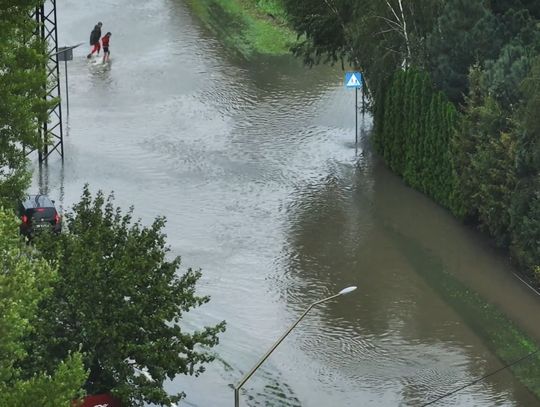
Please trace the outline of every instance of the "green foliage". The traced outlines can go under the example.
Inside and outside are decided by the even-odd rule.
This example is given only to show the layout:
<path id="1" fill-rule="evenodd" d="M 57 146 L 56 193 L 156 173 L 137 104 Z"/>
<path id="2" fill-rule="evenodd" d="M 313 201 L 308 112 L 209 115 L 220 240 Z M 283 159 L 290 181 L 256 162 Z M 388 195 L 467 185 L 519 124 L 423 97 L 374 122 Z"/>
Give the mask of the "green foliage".
<path id="1" fill-rule="evenodd" d="M 283 4 L 283 0 L 249 0 L 250 2 L 255 3 L 257 9 L 261 12 L 275 20 L 280 23 L 287 23 L 287 15 L 284 8 Z"/>
<path id="2" fill-rule="evenodd" d="M 29 177 L 25 168 L 26 161 L 22 146 L 26 145 L 30 148 L 36 148 L 39 144 L 38 129 L 37 122 L 47 120 L 47 104 L 44 100 L 46 77 L 45 66 L 46 60 L 44 43 L 32 35 L 36 23 L 30 16 L 36 5 L 36 0 L 2 0 L 0 10 L 0 19 L 2 26 L 0 33 L 0 185 L 0 204 L 8 206 L 21 197 L 29 184 Z"/>
<path id="3" fill-rule="evenodd" d="M 467 79 L 470 66 L 477 61 L 482 61 L 496 57 L 498 51 L 502 45 L 500 37 L 497 33 L 498 22 L 483 1 L 455 0 L 445 1 L 445 5 L 437 21 L 434 29 L 428 37 L 427 45 L 430 62 L 430 72 L 435 83 L 453 102 L 461 102 L 467 91 Z"/>
<path id="4" fill-rule="evenodd" d="M 21 241 L 18 232 L 18 222 L 12 213 L 0 209 L 0 257 L 2 265 L 0 276 L 0 367 L 0 407 L 18 407 L 35 406 L 54 407 L 71 405 L 71 400 L 77 397 L 82 384 L 87 376 L 83 368 L 80 354 L 69 354 L 57 363 L 48 366 L 49 375 L 38 372 L 29 376 L 19 366 L 27 356 L 24 338 L 33 328 L 39 302 L 51 294 L 50 285 L 56 276 L 56 270 L 47 262 L 39 257 Z"/>
<path id="5" fill-rule="evenodd" d="M 540 117 L 538 113 L 540 109 L 540 57 L 535 60 L 529 74 L 521 87 L 525 97 L 523 105 L 518 114 L 520 121 L 516 130 L 517 150 L 517 163 L 518 183 L 513 197 L 511 209 L 512 223 L 512 236 L 511 249 L 518 262 L 527 270 L 537 270 L 540 265 Z"/>
<path id="6" fill-rule="evenodd" d="M 413 69 L 397 72 L 384 101 L 383 128 L 377 128 L 375 135 L 376 144 L 381 154 L 392 169 L 403 177 L 406 182 L 434 198 L 448 208 L 454 208 L 453 193 L 456 181 L 454 176 L 451 147 L 457 124 L 456 110 L 445 98 L 442 93 L 434 90 L 429 81 L 427 74 Z"/>
<path id="7" fill-rule="evenodd" d="M 533 0 L 448 1 L 426 0 L 412 2 L 361 0 L 282 0 L 292 25 L 301 40 L 292 51 L 309 65 L 321 62 L 340 62 L 362 70 L 373 98 L 374 130 L 374 145 L 391 169 L 413 187 L 427 194 L 462 219 L 475 224 L 490 235 L 498 246 L 509 247 L 516 262 L 531 274 L 540 263 L 540 71 L 540 2 Z"/>
<path id="8" fill-rule="evenodd" d="M 524 10 L 531 14 L 534 18 L 539 19 L 540 17 L 540 3 L 535 0 L 490 0 L 490 5 L 492 10 L 494 14 L 499 15 L 503 15 L 510 11 L 519 11 Z"/>
<path id="9" fill-rule="evenodd" d="M 34 365 L 45 367 L 79 348 L 83 353 L 85 366 L 91 374 L 84 388 L 91 394 L 110 392 L 122 399 L 127 406 L 141 406 L 145 403 L 165 405 L 180 400 L 183 394 L 168 395 L 163 388 L 163 383 L 179 374 L 198 375 L 204 371 L 204 365 L 215 358 L 207 350 L 218 343 L 218 334 L 224 330 L 224 322 L 190 333 L 181 328 L 180 321 L 184 313 L 209 301 L 209 297 L 195 295 L 195 286 L 202 273 L 191 269 L 179 276 L 180 257 L 167 260 L 168 251 L 162 230 L 165 223 L 164 218 L 157 218 L 148 228 L 132 218 L 132 210 L 124 214 L 114 204 L 112 195 L 106 199 L 100 191 L 94 198 L 85 186 L 81 200 L 65 218 L 66 233 L 59 236 L 45 236 L 36 244 L 47 258 L 59 263 L 59 278 L 54 287 L 54 295 L 41 303 L 40 323 L 33 339 Z"/>
<path id="10" fill-rule="evenodd" d="M 497 100 L 505 110 L 512 111 L 515 105 L 522 100 L 521 84 L 529 72 L 534 56 L 540 52 L 540 30 L 538 30 L 538 22 L 531 15 L 527 9 L 518 9 L 510 8 L 497 18 L 501 38 L 504 44 L 496 58 L 485 61 L 485 87 Z"/>
<path id="11" fill-rule="evenodd" d="M 295 36 L 288 26 L 280 0 L 189 0 L 189 4 L 204 24 L 216 34 L 225 45 L 247 58 L 257 54 L 276 55 L 288 54 L 290 46 L 295 43 Z"/>
<path id="12" fill-rule="evenodd" d="M 402 2 L 403 14 L 398 0 L 391 0 L 387 2 L 368 0 L 283 0 L 292 25 L 301 40 L 297 46 L 293 47 L 293 52 L 302 58 L 309 66 L 321 62 L 341 62 L 343 67 L 346 63 L 364 72 L 371 93 L 377 98 L 377 92 L 384 89 L 388 86 L 395 71 L 401 67 L 411 65 L 424 66 L 426 59 L 426 38 L 443 3 L 439 0 L 420 0 L 412 2 Z"/>
<path id="13" fill-rule="evenodd" d="M 529 51 L 520 44 L 509 43 L 502 49 L 498 59 L 494 61 L 486 61 L 486 82 L 491 95 L 503 105 L 507 109 L 520 100 L 522 96 L 520 90 L 520 84 L 526 76 L 529 71 L 530 67 Z"/>
<path id="14" fill-rule="evenodd" d="M 477 220 L 482 228 L 492 235 L 498 245 L 505 246 L 509 243 L 511 218 L 509 209 L 516 184 L 515 164 L 516 156 L 516 146 L 515 139 L 509 132 L 509 122 L 498 102 L 484 90 L 482 83 L 485 76 L 478 66 L 471 69 L 469 94 L 466 99 L 462 124 L 455 145 L 454 166 L 458 176 L 458 189 L 459 199 L 462 204 L 459 216 Z"/>
<path id="15" fill-rule="evenodd" d="M 420 72 L 398 66 L 398 60 L 403 61 L 403 40 L 387 36 L 373 36 L 372 46 L 382 49 L 394 49 L 401 57 L 380 69 L 381 54 L 368 53 L 368 61 L 362 60 L 365 66 L 378 66 L 379 73 L 372 77 L 369 67 L 365 72 L 369 80 L 376 78 L 374 121 L 375 146 L 393 171 L 402 176 L 408 184 L 424 192 L 465 220 L 475 223 L 492 237 L 497 245 L 511 248 L 513 257 L 524 270 L 531 272 L 540 264 L 540 149 L 538 140 L 540 133 L 540 85 L 540 68 L 534 62 L 540 53 L 540 35 L 537 6 L 528 1 L 471 2 L 463 0 L 450 0 L 427 17 L 433 22 L 424 24 L 419 47 L 412 46 L 409 61 L 416 61 Z M 357 50 L 346 55 L 359 55 L 371 46 L 345 37 Z M 335 37 L 340 41 L 339 49 L 346 54 L 341 34 Z M 430 83 L 430 76 L 443 94 L 435 92 Z M 446 99 L 459 105 L 459 113 Z M 373 23 L 365 22 L 373 34 Z M 358 31 L 356 38 L 367 38 Z M 413 38 L 415 31 L 411 29 L 409 35 Z"/>

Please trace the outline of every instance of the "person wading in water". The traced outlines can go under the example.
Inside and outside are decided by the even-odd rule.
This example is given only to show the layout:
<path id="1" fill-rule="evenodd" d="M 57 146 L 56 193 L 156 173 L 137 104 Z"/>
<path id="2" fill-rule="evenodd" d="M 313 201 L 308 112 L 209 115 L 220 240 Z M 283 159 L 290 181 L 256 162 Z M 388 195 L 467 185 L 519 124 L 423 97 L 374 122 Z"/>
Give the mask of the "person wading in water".
<path id="1" fill-rule="evenodd" d="M 101 48 L 100 42 L 101 32 L 102 22 L 97 22 L 99 23 L 95 26 L 90 35 L 90 46 L 93 47 L 87 57 L 89 60 L 94 53 L 96 51 L 98 56 Z"/>
<path id="2" fill-rule="evenodd" d="M 101 39 L 103 47 L 104 54 L 103 55 L 103 63 L 108 62 L 108 61 L 110 57 L 109 42 L 110 42 L 111 32 L 107 32 L 105 36 Z"/>

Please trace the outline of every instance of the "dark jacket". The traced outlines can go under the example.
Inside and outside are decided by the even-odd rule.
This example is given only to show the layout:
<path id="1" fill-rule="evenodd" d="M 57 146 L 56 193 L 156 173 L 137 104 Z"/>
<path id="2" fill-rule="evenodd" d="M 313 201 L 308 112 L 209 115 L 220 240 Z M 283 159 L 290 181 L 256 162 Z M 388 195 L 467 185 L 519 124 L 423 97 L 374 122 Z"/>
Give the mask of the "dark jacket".
<path id="1" fill-rule="evenodd" d="M 97 24 L 92 31 L 90 35 L 90 45 L 94 45 L 99 42 L 99 41 L 101 37 L 101 29 Z"/>

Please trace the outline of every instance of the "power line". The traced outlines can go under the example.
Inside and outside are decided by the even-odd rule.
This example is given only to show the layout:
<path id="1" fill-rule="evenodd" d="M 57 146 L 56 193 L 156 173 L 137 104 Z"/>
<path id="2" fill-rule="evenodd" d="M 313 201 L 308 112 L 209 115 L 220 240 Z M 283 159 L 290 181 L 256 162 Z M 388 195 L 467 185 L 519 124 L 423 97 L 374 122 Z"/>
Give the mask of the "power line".
<path id="1" fill-rule="evenodd" d="M 531 357 L 540 352 L 540 349 L 537 350 L 526 355 L 510 363 L 505 365 L 498 369 L 487 374 L 482 377 L 464 385 L 460 387 L 433 400 L 421 405 L 421 407 L 424 407 L 435 403 L 460 391 L 466 388 L 476 384 L 483 380 L 500 372 L 501 371 L 513 366 L 518 363 L 522 362 L 522 361 Z"/>

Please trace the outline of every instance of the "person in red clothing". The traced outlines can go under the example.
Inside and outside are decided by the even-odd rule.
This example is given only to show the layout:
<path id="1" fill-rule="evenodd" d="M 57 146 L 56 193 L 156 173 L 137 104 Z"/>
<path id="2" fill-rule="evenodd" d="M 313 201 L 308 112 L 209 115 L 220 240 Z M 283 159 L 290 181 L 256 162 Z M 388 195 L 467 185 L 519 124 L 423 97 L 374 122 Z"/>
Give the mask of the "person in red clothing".
<path id="1" fill-rule="evenodd" d="M 104 53 L 103 56 L 103 61 L 104 63 L 108 61 L 110 56 L 109 44 L 110 38 L 112 34 L 111 32 L 107 32 L 105 36 L 102 37 L 101 41 Z"/>
<path id="2" fill-rule="evenodd" d="M 98 23 L 94 28 L 91 33 L 90 38 L 90 46 L 92 47 L 91 51 L 87 56 L 88 60 L 92 56 L 96 51 L 98 56 L 101 48 L 100 43 L 101 32 L 102 22 L 98 22 Z"/>

